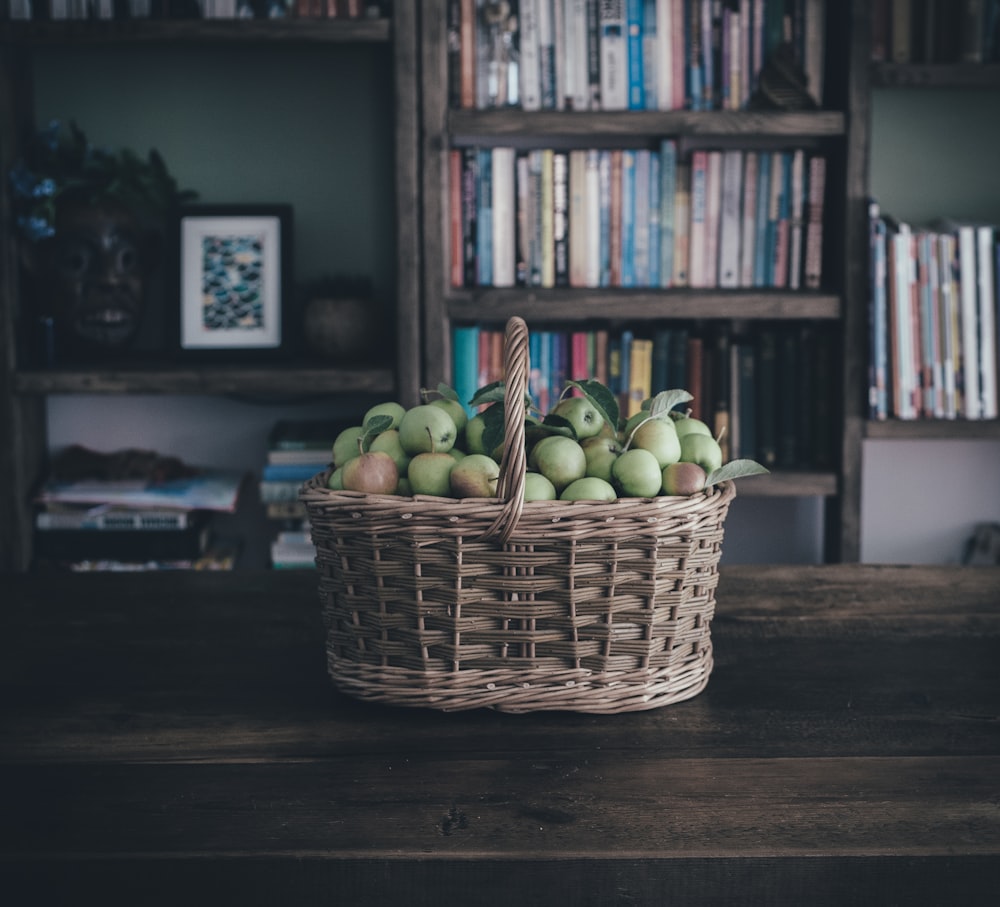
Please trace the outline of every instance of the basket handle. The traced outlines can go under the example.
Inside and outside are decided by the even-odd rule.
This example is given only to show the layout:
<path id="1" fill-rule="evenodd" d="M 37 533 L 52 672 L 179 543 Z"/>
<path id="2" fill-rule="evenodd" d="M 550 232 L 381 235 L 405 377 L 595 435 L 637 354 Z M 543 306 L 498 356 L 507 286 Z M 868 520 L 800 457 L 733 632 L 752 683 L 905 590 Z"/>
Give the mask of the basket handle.
<path id="1" fill-rule="evenodd" d="M 513 316 L 506 323 L 504 357 L 505 387 L 504 402 L 504 444 L 496 495 L 504 505 L 500 514 L 482 535 L 484 539 L 497 537 L 501 543 L 506 543 L 519 521 L 523 511 L 525 478 L 527 463 L 525 439 L 525 400 L 528 388 L 529 360 L 528 330 L 525 321 L 520 316 Z"/>

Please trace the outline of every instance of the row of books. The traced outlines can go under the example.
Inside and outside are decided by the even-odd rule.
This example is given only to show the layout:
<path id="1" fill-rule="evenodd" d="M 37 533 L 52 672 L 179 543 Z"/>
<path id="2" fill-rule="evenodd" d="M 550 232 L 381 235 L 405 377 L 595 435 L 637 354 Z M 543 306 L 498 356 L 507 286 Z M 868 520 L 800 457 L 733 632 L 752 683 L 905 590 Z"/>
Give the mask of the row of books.
<path id="1" fill-rule="evenodd" d="M 363 0 L 8 0 L 3 6 L 10 20 L 74 20 L 85 19 L 108 20 L 143 19 L 204 19 L 263 18 L 356 19 L 382 16 L 382 4 Z"/>
<path id="2" fill-rule="evenodd" d="M 684 407 L 708 423 L 722 440 L 726 457 L 750 457 L 773 469 L 826 469 L 832 466 L 835 384 L 837 379 L 830 340 L 821 328 L 810 322 L 767 322 L 752 325 L 656 325 L 644 332 L 598 327 L 585 330 L 533 330 L 529 335 L 529 393 L 538 412 L 549 412 L 565 390 L 567 380 L 597 379 L 615 393 L 624 416 L 639 412 L 642 401 L 665 389 L 684 388 L 695 398 Z M 455 389 L 464 402 L 471 400 L 477 388 L 502 378 L 502 331 L 488 325 L 455 325 L 453 335 Z"/>
<path id="3" fill-rule="evenodd" d="M 450 280 L 453 287 L 496 286 L 574 287 L 819 288 L 821 284 L 826 157 L 802 148 L 773 150 L 697 149 L 681 154 L 676 139 L 662 139 L 656 149 L 517 149 L 510 147 L 462 147 L 449 151 Z"/>
<path id="4" fill-rule="evenodd" d="M 767 57 L 784 41 L 791 45 L 806 74 L 812 98 L 821 104 L 824 62 L 825 0 L 522 0 L 501 4 L 472 0 L 450 0 L 448 8 L 449 56 L 451 105 L 461 108 L 486 108 L 514 105 L 526 110 L 738 110 L 748 106 Z"/>
<path id="5" fill-rule="evenodd" d="M 884 214 L 875 200 L 870 203 L 870 294 L 869 416 L 873 419 L 994 419 L 998 417 L 998 289 L 1000 254 L 996 225 L 940 221 L 926 228 L 918 228 Z"/>
<path id="6" fill-rule="evenodd" d="M 872 59 L 878 62 L 907 63 L 994 63 L 1000 61 L 1000 0 L 873 0 L 872 7 L 873 22 L 871 51 Z"/>

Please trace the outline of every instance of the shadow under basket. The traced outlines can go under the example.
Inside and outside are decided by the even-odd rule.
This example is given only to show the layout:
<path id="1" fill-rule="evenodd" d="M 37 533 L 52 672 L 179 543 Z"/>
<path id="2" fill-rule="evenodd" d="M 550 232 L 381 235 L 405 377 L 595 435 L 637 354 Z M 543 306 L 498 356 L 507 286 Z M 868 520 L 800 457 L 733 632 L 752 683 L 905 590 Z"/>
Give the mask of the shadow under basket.
<path id="1" fill-rule="evenodd" d="M 447 710 L 486 707 L 507 712 L 547 710 L 610 713 L 651 709 L 690 698 L 706 687 L 713 664 L 710 626 L 713 615 L 725 518 L 736 488 L 727 481 L 690 497 L 624 498 L 609 502 L 524 501 L 524 421 L 519 415 L 505 420 L 505 446 L 497 498 L 463 500 L 419 495 L 408 497 L 329 490 L 326 471 L 313 477 L 302 488 L 317 552 L 319 594 L 326 626 L 328 671 L 338 689 L 360 700 Z M 508 397 L 526 386 L 527 331 L 522 320 L 509 321 L 505 354 Z"/>

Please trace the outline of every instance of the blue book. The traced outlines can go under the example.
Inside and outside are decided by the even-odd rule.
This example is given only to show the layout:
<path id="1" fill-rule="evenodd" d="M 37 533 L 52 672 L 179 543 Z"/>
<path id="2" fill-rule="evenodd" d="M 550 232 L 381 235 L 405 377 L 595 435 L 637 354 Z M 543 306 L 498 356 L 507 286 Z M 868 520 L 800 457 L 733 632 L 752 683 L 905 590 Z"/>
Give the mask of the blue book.
<path id="1" fill-rule="evenodd" d="M 528 393 L 535 406 L 540 409 L 542 377 L 542 336 L 540 331 L 532 331 L 529 335 L 529 380 Z"/>
<path id="2" fill-rule="evenodd" d="M 481 148 L 477 150 L 478 162 L 477 207 L 477 285 L 482 286 L 492 286 L 492 281 L 493 233 L 492 210 L 492 148 Z"/>
<path id="3" fill-rule="evenodd" d="M 600 287 L 606 287 L 610 285 L 610 205 L 611 183 L 611 153 L 607 150 L 601 150 L 599 156 L 599 181 L 600 241 Z"/>
<path id="4" fill-rule="evenodd" d="M 278 464 L 268 463 L 263 466 L 261 480 L 268 481 L 291 482 L 300 481 L 304 482 L 327 467 L 330 461 L 330 455 L 328 451 L 326 456 L 316 463 L 292 464 Z"/>
<path id="5" fill-rule="evenodd" d="M 755 255 L 753 277 L 753 286 L 758 287 L 765 286 L 768 271 L 767 264 L 768 258 L 767 233 L 770 191 L 771 154 L 764 152 L 759 155 L 758 170 L 758 183 L 755 220 L 756 230 L 754 245 Z"/>
<path id="6" fill-rule="evenodd" d="M 684 0 L 685 44 L 687 56 L 686 65 L 687 78 L 686 91 L 689 109 L 697 111 L 703 110 L 704 77 L 703 72 L 702 43 L 704 37 L 702 33 L 701 0 Z"/>
<path id="7" fill-rule="evenodd" d="M 476 325 L 467 326 L 455 325 L 452 332 L 453 364 L 453 387 L 470 416 L 477 411 L 468 404 L 478 389 L 479 367 L 479 340 L 480 328 Z"/>
<path id="8" fill-rule="evenodd" d="M 547 413 L 554 401 L 550 400 L 551 374 L 551 331 L 539 331 L 539 363 L 540 379 L 538 397 L 537 401 L 539 408 L 543 413 Z"/>
<path id="9" fill-rule="evenodd" d="M 648 250 L 648 273 L 645 286 L 658 287 L 661 283 L 661 243 L 660 239 L 661 229 L 661 211 L 660 207 L 661 193 L 661 167 L 659 152 L 653 151 L 649 155 L 649 189 Z"/>
<path id="10" fill-rule="evenodd" d="M 622 164 L 621 254 L 621 275 L 620 280 L 622 288 L 636 286 L 635 254 L 636 216 L 636 151 L 629 149 L 624 149 L 621 154 Z"/>
<path id="11" fill-rule="evenodd" d="M 666 288 L 671 286 L 673 281 L 675 237 L 674 233 L 676 182 L 676 139 L 665 139 L 661 141 L 659 157 L 659 180 L 660 202 L 659 231 L 660 256 L 659 275 L 659 286 Z"/>
<path id="12" fill-rule="evenodd" d="M 627 24 L 628 86 L 628 108 L 634 110 L 644 110 L 646 105 L 645 94 L 645 70 L 643 49 L 644 35 L 644 0 L 627 0 Z"/>

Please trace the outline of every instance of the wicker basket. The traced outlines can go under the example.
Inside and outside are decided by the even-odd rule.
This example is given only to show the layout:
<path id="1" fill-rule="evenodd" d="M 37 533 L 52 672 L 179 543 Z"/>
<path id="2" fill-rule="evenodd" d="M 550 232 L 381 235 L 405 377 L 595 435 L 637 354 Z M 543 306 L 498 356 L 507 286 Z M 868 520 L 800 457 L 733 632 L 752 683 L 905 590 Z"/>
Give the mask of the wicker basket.
<path id="1" fill-rule="evenodd" d="M 403 497 L 328 490 L 326 472 L 311 478 L 300 491 L 311 521 L 327 637 L 328 671 L 339 690 L 362 700 L 448 710 L 487 707 L 508 712 L 546 710 L 609 713 L 655 708 L 692 697 L 706 687 L 713 664 L 710 633 L 725 517 L 736 490 L 729 481 L 690 497 L 624 498 L 611 502 L 523 502 L 525 464 L 524 421 L 516 407 L 508 407 L 498 498 L 461 500 L 428 496 Z M 527 327 L 515 317 L 507 325 L 505 361 L 509 399 L 519 399 L 528 385 Z"/>

